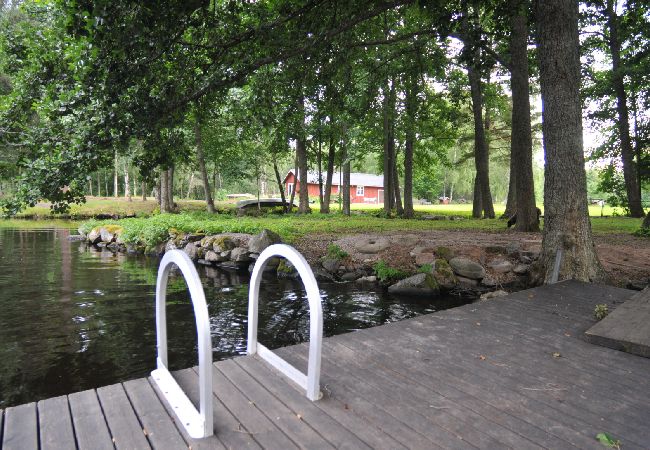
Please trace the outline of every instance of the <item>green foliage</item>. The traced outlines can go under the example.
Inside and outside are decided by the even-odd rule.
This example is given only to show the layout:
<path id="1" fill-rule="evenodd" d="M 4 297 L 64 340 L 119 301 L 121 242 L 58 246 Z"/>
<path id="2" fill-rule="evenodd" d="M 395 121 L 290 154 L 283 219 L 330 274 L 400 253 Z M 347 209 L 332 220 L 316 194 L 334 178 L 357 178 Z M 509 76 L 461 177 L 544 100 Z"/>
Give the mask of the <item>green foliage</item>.
<path id="1" fill-rule="evenodd" d="M 428 263 L 427 263 L 425 264 L 424 264 L 418 268 L 417 272 L 424 273 L 432 273 L 433 269 L 433 265 Z"/>
<path id="2" fill-rule="evenodd" d="M 378 279 L 382 282 L 388 284 L 393 283 L 408 276 L 408 272 L 403 270 L 391 267 L 383 260 L 379 260 L 374 264 L 373 268 L 375 272 Z"/>
<path id="3" fill-rule="evenodd" d="M 600 443 L 606 447 L 611 448 L 613 448 L 619 450 L 621 449 L 621 443 L 620 441 L 613 438 L 613 437 L 606 433 L 597 433 L 596 438 Z"/>
<path id="4" fill-rule="evenodd" d="M 633 232 L 633 235 L 638 236 L 636 237 L 650 238 L 650 228 L 648 228 L 642 227 Z"/>
<path id="5" fill-rule="evenodd" d="M 337 245 L 333 243 L 328 244 L 327 253 L 328 258 L 341 259 L 348 258 L 349 254 L 343 250 Z"/>
<path id="6" fill-rule="evenodd" d="M 601 320 L 607 316 L 609 312 L 607 304 L 597 304 L 594 310 L 594 315 L 597 320 Z"/>

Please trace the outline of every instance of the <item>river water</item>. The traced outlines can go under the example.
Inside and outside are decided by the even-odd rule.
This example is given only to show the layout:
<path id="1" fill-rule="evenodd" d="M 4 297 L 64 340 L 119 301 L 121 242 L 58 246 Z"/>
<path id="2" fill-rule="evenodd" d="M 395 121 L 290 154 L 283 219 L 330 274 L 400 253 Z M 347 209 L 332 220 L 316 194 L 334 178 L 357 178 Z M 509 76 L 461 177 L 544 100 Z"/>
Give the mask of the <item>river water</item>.
<path id="1" fill-rule="evenodd" d="M 155 287 L 158 259 L 100 252 L 67 238 L 73 232 L 65 224 L 46 229 L 0 228 L 0 408 L 105 385 L 132 378 L 147 376 L 155 366 Z M 381 289 L 350 283 L 342 284 L 324 283 L 320 285 L 324 314 L 324 334 L 328 336 L 391 322 L 464 304 L 468 299 L 448 298 L 432 301 L 393 297 Z M 248 274 L 199 267 L 211 320 L 213 355 L 215 360 L 246 353 Z M 269 277 L 262 282 L 260 296 L 259 341 L 271 349 L 308 340 L 308 306 L 301 283 Z M 196 365 L 196 335 L 192 308 L 183 278 L 179 275 L 170 279 L 167 300 L 169 362 L 172 370 Z"/>

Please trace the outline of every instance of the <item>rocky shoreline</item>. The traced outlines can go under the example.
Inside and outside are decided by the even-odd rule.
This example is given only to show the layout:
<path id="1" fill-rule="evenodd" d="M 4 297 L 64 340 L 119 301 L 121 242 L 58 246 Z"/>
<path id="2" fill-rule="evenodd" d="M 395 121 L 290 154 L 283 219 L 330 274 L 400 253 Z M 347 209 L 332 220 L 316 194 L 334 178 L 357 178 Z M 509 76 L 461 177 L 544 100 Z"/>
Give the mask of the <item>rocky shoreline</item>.
<path id="1" fill-rule="evenodd" d="M 362 235 L 333 240 L 322 254 L 308 256 L 308 260 L 318 281 L 370 283 L 381 283 L 391 294 L 408 296 L 433 297 L 450 293 L 459 295 L 488 298 L 506 294 L 508 290 L 518 290 L 527 287 L 529 266 L 539 256 L 536 252 L 523 250 L 521 245 L 513 241 L 504 246 L 490 246 L 479 260 L 462 255 L 456 255 L 453 249 L 442 246 L 428 246 L 413 235 L 402 236 L 397 239 L 400 249 L 411 248 L 405 260 L 396 257 L 395 242 L 387 237 Z M 258 234 L 228 233 L 209 235 L 171 231 L 166 241 L 150 248 L 142 244 L 124 243 L 120 236 L 122 227 L 107 225 L 95 228 L 86 235 L 81 229 L 75 238 L 97 248 L 116 253 L 142 254 L 160 256 L 172 249 L 181 249 L 197 264 L 235 271 L 251 271 L 260 253 L 270 245 L 282 242 L 280 236 L 267 229 Z M 266 273 L 273 273 L 280 278 L 298 278 L 297 272 L 288 261 L 274 257 L 266 266 Z"/>

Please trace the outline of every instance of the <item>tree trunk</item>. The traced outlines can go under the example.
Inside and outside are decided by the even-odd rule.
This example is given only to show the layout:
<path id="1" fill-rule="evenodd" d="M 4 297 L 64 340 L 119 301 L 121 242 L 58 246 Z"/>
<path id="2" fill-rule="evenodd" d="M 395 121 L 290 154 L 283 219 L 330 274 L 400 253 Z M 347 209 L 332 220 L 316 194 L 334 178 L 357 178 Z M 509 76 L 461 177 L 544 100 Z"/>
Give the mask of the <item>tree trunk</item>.
<path id="1" fill-rule="evenodd" d="M 97 175 L 97 182 L 98 184 L 97 189 L 97 193 L 98 197 L 101 197 L 101 183 L 100 174 L 98 170 Z"/>
<path id="2" fill-rule="evenodd" d="M 461 23 L 463 38 L 464 52 L 468 61 L 467 66 L 472 102 L 472 108 L 474 120 L 474 152 L 476 172 L 476 181 L 474 201 L 473 214 L 476 218 L 480 217 L 481 210 L 484 218 L 491 218 L 495 217 L 489 182 L 489 149 L 486 141 L 483 118 L 483 102 L 481 85 L 480 62 L 480 50 L 479 43 L 480 35 L 477 30 L 478 26 L 474 23 L 470 29 L 470 19 L 467 1 L 462 1 L 462 10 L 463 8 Z M 479 198 L 482 208 L 478 208 Z"/>
<path id="3" fill-rule="evenodd" d="M 298 158 L 297 153 L 296 151 L 296 156 L 294 162 L 294 182 L 292 191 L 290 197 L 289 206 L 288 204 L 287 212 L 291 212 L 293 208 L 295 197 L 296 190 L 298 183 Z"/>
<path id="4" fill-rule="evenodd" d="M 393 183 L 395 199 L 395 205 L 397 214 L 399 217 L 403 217 L 404 211 L 402 204 L 400 188 L 399 181 L 399 177 L 397 167 L 397 151 L 394 149 L 393 152 L 393 165 L 392 169 Z M 394 144 L 394 138 L 393 139 Z M 393 149 L 394 145 L 393 143 Z"/>
<path id="5" fill-rule="evenodd" d="M 555 259 L 559 249 L 563 252 L 558 279 L 573 279 L 596 282 L 606 280 L 606 274 L 598 259 L 594 245 L 588 213 L 586 179 L 584 163 L 582 133 L 582 114 L 580 96 L 580 67 L 578 25 L 578 0 L 546 0 L 537 4 L 537 16 L 539 29 L 538 44 L 541 92 L 543 104 L 543 137 L 546 160 L 545 169 L 545 222 L 541 255 L 533 272 L 537 282 L 552 283 Z"/>
<path id="6" fill-rule="evenodd" d="M 393 163 L 394 139 L 392 131 L 393 127 L 392 124 L 393 120 L 394 106 L 393 95 L 394 97 L 394 84 L 389 88 L 387 81 L 384 87 L 383 114 L 383 129 L 384 151 L 383 171 L 384 205 L 384 213 L 388 216 L 390 215 L 394 205 L 394 191 L 392 171 Z"/>
<path id="7" fill-rule="evenodd" d="M 128 166 L 125 165 L 124 176 L 125 196 L 126 200 L 130 202 L 132 201 L 132 198 L 130 190 L 130 184 Z"/>
<path id="8" fill-rule="evenodd" d="M 408 122 L 406 126 L 404 166 L 404 212 L 403 216 L 406 218 L 414 218 L 413 195 L 413 155 L 415 136 L 415 126 L 417 102 L 416 93 L 416 84 L 413 79 L 416 76 L 412 76 L 410 85 L 407 90 L 406 95 L 406 111 Z"/>
<path id="9" fill-rule="evenodd" d="M 514 158 L 512 154 L 512 148 L 511 150 L 508 191 L 506 203 L 506 207 L 504 212 L 501 218 L 509 218 L 515 215 L 517 210 L 516 203 L 516 171 Z M 513 128 L 511 139 L 514 139 L 514 130 Z M 512 141 L 511 144 L 512 147 Z"/>
<path id="10" fill-rule="evenodd" d="M 119 194 L 118 193 L 118 187 L 119 189 L 118 182 L 118 172 L 119 168 L 118 163 L 118 158 L 117 151 L 115 151 L 114 158 L 114 190 L 113 194 L 115 198 L 117 198 Z"/>
<path id="11" fill-rule="evenodd" d="M 529 85 L 528 57 L 527 48 L 528 33 L 527 22 L 528 0 L 511 0 L 511 38 L 510 42 L 511 64 L 511 83 L 513 107 L 512 112 L 511 158 L 511 175 L 515 174 L 515 200 L 517 218 L 515 230 L 524 232 L 539 231 L 539 219 L 535 199 L 534 183 L 532 163 L 532 138 L 530 114 Z"/>
<path id="12" fill-rule="evenodd" d="M 335 149 L 334 140 L 333 136 L 330 136 L 329 148 L 328 152 L 327 171 L 324 196 L 323 198 L 323 202 L 321 205 L 321 213 L 330 213 L 330 207 L 332 184 L 334 167 L 335 159 Z"/>
<path id="13" fill-rule="evenodd" d="M 194 129 L 195 133 L 195 141 L 197 153 L 197 158 L 204 188 L 204 193 L 207 210 L 210 214 L 215 212 L 215 208 L 207 170 L 205 160 L 202 137 L 202 125 L 201 121 L 202 117 L 197 113 L 195 120 L 195 125 Z"/>
<path id="14" fill-rule="evenodd" d="M 473 211 L 472 216 L 475 218 L 480 218 L 482 211 L 482 200 L 481 189 L 478 177 L 478 173 L 474 179 L 473 202 Z"/>
<path id="15" fill-rule="evenodd" d="M 273 166 L 276 179 L 276 182 L 278 186 L 283 206 L 283 208 L 286 212 L 286 200 L 283 182 L 278 168 L 277 163 L 274 158 L 273 162 Z"/>
<path id="16" fill-rule="evenodd" d="M 494 218 L 495 216 L 490 189 L 489 176 L 489 151 L 485 135 L 483 116 L 483 102 L 482 98 L 480 74 L 470 64 L 468 67 L 468 74 L 470 83 L 474 121 L 474 146 L 475 164 L 477 175 L 478 183 L 480 187 L 480 196 L 484 218 Z"/>
<path id="17" fill-rule="evenodd" d="M 172 165 L 168 170 L 168 177 L 167 190 L 166 192 L 169 211 L 174 211 L 174 201 L 173 197 L 174 177 L 174 168 Z"/>
<path id="18" fill-rule="evenodd" d="M 89 183 L 89 195 L 92 196 L 93 194 L 92 178 L 91 180 L 90 178 Z"/>
<path id="19" fill-rule="evenodd" d="M 615 0 L 607 0 L 606 12 L 609 31 L 609 46 L 612 59 L 612 83 L 617 101 L 617 112 L 618 120 L 616 121 L 620 138 L 621 156 L 629 210 L 632 217 L 643 217 L 644 213 L 639 192 L 636 169 L 634 161 L 634 152 L 632 147 L 629 129 L 629 114 L 627 104 L 627 95 L 625 90 L 623 69 L 621 65 L 621 45 L 619 37 L 619 18 L 615 12 Z"/>
<path id="20" fill-rule="evenodd" d="M 343 123 L 342 130 L 342 143 L 341 147 L 343 166 L 342 192 L 342 211 L 345 216 L 350 216 L 351 212 L 350 197 L 350 177 L 351 167 L 350 158 L 348 154 L 347 139 L 347 125 Z"/>
<path id="21" fill-rule="evenodd" d="M 298 161 L 299 181 L 300 186 L 299 197 L 299 207 L 298 212 L 302 214 L 306 214 L 311 212 L 309 205 L 308 180 L 308 163 L 305 130 L 304 103 L 304 97 L 300 97 L 298 104 L 298 107 L 301 115 L 300 122 L 300 129 L 296 138 L 296 153 Z"/>
<path id="22" fill-rule="evenodd" d="M 317 155 L 318 173 L 319 197 L 319 207 L 321 212 L 323 211 L 324 193 L 324 188 L 322 168 L 322 138 L 320 128 L 318 134 L 318 151 Z"/>
<path id="23" fill-rule="evenodd" d="M 142 201 L 147 201 L 147 183 L 144 181 L 141 182 L 142 197 Z"/>
<path id="24" fill-rule="evenodd" d="M 169 199 L 168 194 L 169 172 L 165 169 L 161 169 L 159 187 L 158 193 L 160 210 L 161 213 L 166 213 L 170 212 Z"/>

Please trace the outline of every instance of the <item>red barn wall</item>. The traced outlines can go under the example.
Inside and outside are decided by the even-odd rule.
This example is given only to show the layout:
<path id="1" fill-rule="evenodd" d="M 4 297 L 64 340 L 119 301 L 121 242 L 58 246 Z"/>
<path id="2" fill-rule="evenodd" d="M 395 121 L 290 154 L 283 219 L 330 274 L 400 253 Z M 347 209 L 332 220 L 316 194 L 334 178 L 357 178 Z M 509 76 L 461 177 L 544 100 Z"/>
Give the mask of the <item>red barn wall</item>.
<path id="1" fill-rule="evenodd" d="M 350 197 L 351 203 L 358 203 L 377 204 L 382 202 L 384 198 L 378 198 L 380 187 L 372 186 L 364 186 L 364 196 L 357 196 L 357 186 L 350 186 Z M 300 185 L 299 181 L 296 183 L 296 178 L 293 173 L 289 173 L 285 180 L 286 186 L 286 195 L 290 197 L 289 184 L 292 183 L 297 188 L 296 196 L 298 196 Z M 308 196 L 316 198 L 319 196 L 319 184 L 308 183 Z M 332 186 L 331 193 L 331 199 L 335 200 L 339 192 L 339 186 Z"/>

